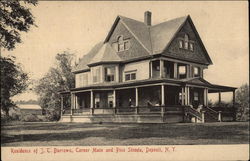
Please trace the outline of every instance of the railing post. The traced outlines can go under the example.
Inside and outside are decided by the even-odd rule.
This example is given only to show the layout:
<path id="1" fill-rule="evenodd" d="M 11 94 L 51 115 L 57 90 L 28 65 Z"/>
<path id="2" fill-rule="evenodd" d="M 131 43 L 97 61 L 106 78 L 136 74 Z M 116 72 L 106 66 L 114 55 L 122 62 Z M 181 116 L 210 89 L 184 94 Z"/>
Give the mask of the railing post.
<path id="1" fill-rule="evenodd" d="M 221 111 L 218 111 L 218 121 L 221 122 L 222 121 L 221 116 Z"/>
<path id="2" fill-rule="evenodd" d="M 206 122 L 205 121 L 205 111 L 202 111 L 201 115 L 202 113 L 201 117 L 202 115 L 202 123 Z"/>
<path id="3" fill-rule="evenodd" d="M 164 123 L 164 118 L 165 110 L 165 106 L 161 106 L 161 114 L 162 120 Z"/>
<path id="4" fill-rule="evenodd" d="M 135 108 L 135 113 L 138 114 L 139 114 L 139 107 L 137 105 Z"/>

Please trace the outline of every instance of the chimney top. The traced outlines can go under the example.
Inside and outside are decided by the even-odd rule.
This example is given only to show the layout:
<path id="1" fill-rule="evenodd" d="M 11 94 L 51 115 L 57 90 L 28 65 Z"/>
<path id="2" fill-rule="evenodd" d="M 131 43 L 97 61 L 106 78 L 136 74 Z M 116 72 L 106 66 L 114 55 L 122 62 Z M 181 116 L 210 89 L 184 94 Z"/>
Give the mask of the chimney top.
<path id="1" fill-rule="evenodd" d="M 151 26 L 151 17 L 152 13 L 150 11 L 146 11 L 144 14 L 144 22 L 147 26 Z"/>

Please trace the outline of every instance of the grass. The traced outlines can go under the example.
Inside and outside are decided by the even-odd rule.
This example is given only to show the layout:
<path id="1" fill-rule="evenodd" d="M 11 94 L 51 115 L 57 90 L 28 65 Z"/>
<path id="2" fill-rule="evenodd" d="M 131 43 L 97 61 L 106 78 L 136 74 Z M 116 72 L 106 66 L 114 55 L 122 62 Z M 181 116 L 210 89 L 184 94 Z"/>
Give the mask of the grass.
<path id="1" fill-rule="evenodd" d="M 234 122 L 212 123 L 199 124 L 191 123 L 167 124 L 104 124 L 65 123 L 30 123 L 21 122 L 17 123 L 9 123 L 1 126 L 1 145 L 4 146 L 67 146 L 85 146 L 108 145 L 187 145 L 210 144 L 248 144 L 249 140 L 249 126 L 248 122 Z"/>

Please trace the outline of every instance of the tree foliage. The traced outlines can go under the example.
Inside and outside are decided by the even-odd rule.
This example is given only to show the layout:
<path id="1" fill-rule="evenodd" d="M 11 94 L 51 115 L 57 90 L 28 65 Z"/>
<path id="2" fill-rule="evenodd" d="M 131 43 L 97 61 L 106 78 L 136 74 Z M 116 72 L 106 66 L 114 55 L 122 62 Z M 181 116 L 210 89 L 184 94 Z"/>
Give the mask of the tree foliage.
<path id="1" fill-rule="evenodd" d="M 242 85 L 240 88 L 239 87 L 236 91 L 236 102 L 238 105 L 237 110 L 238 116 L 238 120 L 249 120 L 249 85 L 247 84 Z"/>
<path id="2" fill-rule="evenodd" d="M 27 32 L 34 23 L 34 18 L 28 7 L 27 9 L 27 4 L 36 6 L 35 5 L 37 4 L 37 0 L 1 0 L 0 3 L 0 39 L 1 41 L 0 46 L 9 50 L 11 50 L 15 48 L 15 44 L 21 42 L 20 32 Z"/>
<path id="3" fill-rule="evenodd" d="M 6 116 L 9 116 L 9 108 L 14 105 L 13 101 L 10 98 L 22 92 L 28 87 L 28 82 L 27 84 L 28 79 L 28 75 L 24 72 L 19 64 L 15 64 L 15 57 L 1 57 L 0 55 L 0 59 L 1 81 L 0 85 L 1 87 L 1 110 L 3 110 L 6 114 Z"/>
<path id="4" fill-rule="evenodd" d="M 58 92 L 63 90 L 64 91 L 74 87 L 74 76 L 72 72 L 71 73 L 73 64 L 72 61 L 74 56 L 68 52 L 66 51 L 64 52 L 56 55 L 56 58 L 55 67 L 50 68 L 50 69 L 46 75 L 38 81 L 37 85 L 35 88 L 36 93 L 40 96 L 39 99 L 39 103 L 41 107 L 47 111 L 47 113 L 51 120 L 55 120 L 59 119 L 60 115 L 60 95 Z"/>

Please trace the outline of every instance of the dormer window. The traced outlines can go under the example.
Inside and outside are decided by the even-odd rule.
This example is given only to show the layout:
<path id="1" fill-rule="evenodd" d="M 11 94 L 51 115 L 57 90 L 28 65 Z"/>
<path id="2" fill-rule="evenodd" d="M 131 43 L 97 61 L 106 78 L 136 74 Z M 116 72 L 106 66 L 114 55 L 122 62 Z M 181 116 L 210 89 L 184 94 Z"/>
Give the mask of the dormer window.
<path id="1" fill-rule="evenodd" d="M 119 36 L 117 40 L 117 52 L 119 52 L 124 51 L 129 49 L 130 45 L 130 44 L 129 40 L 124 40 L 123 36 Z"/>

